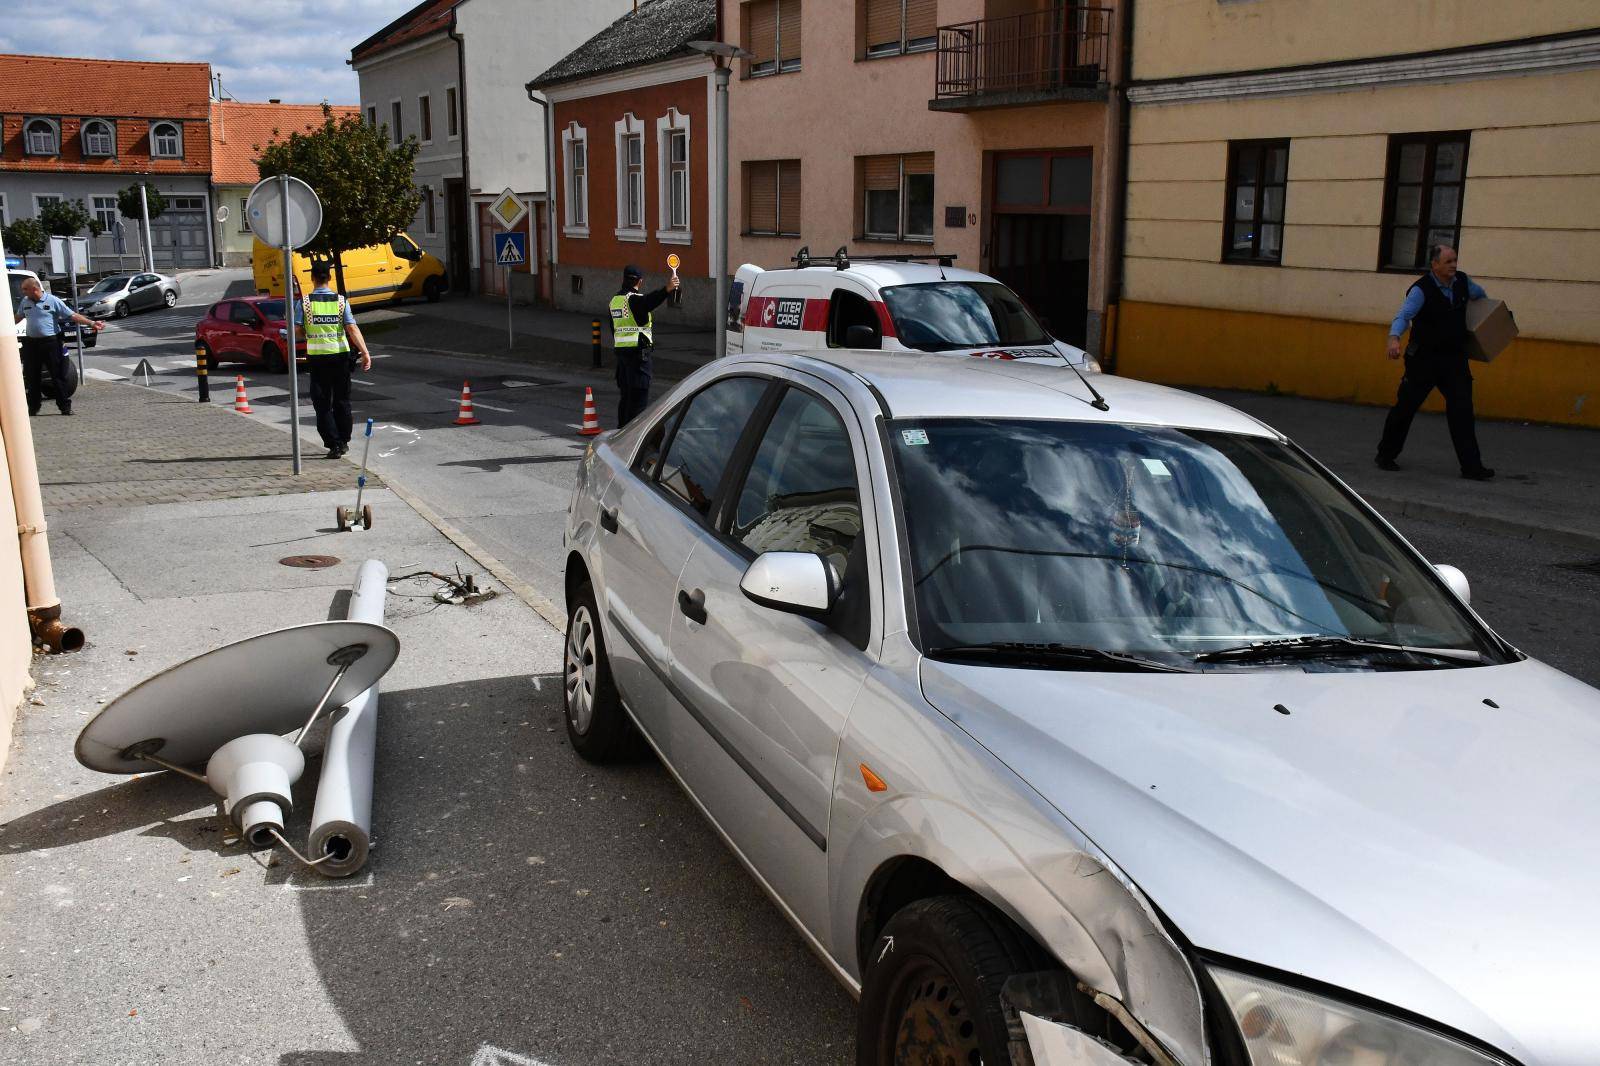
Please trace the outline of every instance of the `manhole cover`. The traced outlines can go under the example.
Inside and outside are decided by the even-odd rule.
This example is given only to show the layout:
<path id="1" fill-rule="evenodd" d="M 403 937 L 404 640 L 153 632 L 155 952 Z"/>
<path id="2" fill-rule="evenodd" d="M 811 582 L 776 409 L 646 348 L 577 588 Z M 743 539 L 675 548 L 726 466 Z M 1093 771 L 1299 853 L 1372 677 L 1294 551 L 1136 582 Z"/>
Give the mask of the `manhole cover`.
<path id="1" fill-rule="evenodd" d="M 322 569 L 338 564 L 341 560 L 336 557 L 325 555 L 293 555 L 279 560 L 281 565 L 298 568 L 313 569 Z"/>

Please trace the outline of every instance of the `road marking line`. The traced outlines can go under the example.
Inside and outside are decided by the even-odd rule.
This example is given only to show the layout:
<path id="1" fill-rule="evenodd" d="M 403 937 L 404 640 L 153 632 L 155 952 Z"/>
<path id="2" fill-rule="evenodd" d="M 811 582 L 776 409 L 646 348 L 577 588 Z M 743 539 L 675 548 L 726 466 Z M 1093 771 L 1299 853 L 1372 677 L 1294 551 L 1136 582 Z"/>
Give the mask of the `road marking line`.
<path id="1" fill-rule="evenodd" d="M 549 1063 L 505 1050 L 485 1043 L 477 1051 L 471 1061 L 470 1066 L 552 1066 Z"/>
<path id="2" fill-rule="evenodd" d="M 97 368 L 85 368 L 84 376 L 92 379 L 104 381 L 120 381 L 127 380 L 123 377 Z"/>
<path id="3" fill-rule="evenodd" d="M 474 398 L 472 401 L 475 407 L 481 407 L 488 410 L 504 413 L 515 413 L 513 409 L 493 405 Z"/>

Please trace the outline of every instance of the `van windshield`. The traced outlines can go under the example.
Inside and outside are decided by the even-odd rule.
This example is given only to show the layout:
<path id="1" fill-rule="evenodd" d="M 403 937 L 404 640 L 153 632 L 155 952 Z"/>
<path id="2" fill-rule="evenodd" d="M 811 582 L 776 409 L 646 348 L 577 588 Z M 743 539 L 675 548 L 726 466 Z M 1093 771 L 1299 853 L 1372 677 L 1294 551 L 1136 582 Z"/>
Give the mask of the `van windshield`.
<path id="1" fill-rule="evenodd" d="M 909 348 L 925 351 L 944 351 L 969 348 L 1032 346 L 1049 346 L 1052 339 L 1014 292 L 999 282 L 943 282 L 887 287 L 881 291 L 899 341 Z"/>

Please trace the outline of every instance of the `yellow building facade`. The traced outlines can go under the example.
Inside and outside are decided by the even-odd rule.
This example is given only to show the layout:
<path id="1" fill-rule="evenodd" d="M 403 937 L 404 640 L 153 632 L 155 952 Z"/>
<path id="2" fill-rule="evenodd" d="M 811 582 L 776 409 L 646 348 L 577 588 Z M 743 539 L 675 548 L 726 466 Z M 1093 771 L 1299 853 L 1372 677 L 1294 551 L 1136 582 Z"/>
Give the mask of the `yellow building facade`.
<path id="1" fill-rule="evenodd" d="M 1391 403 L 1400 370 L 1384 356 L 1385 338 L 1409 284 L 1423 273 L 1430 243 L 1455 244 L 1464 271 L 1512 309 L 1522 335 L 1493 364 L 1473 364 L 1477 410 L 1487 416 L 1600 427 L 1600 5 L 1590 0 L 1520 0 L 1514 5 L 1452 0 L 1345 0 L 1139 0 L 1135 9 L 1122 291 L 1115 327 L 1115 366 L 1123 374 L 1171 383 L 1264 390 L 1367 403 Z"/>

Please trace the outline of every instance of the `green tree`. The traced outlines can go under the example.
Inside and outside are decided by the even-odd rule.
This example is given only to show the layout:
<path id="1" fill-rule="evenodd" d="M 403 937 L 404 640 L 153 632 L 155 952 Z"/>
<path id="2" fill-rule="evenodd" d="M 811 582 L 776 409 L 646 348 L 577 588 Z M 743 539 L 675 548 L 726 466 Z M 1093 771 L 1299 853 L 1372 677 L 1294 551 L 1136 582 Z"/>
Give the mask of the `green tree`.
<path id="1" fill-rule="evenodd" d="M 407 137 L 399 146 L 390 145 L 387 127 L 371 127 L 354 115 L 335 120 L 330 105 L 323 104 L 323 125 L 309 132 L 293 132 L 284 140 L 274 140 L 264 147 L 257 145 L 259 174 L 264 178 L 286 173 L 307 182 L 320 198 L 323 212 L 322 226 L 313 241 L 300 251 L 332 262 L 341 292 L 344 288 L 341 253 L 348 250 L 389 242 L 399 232 L 412 223 L 421 204 L 421 195 L 414 183 L 414 162 L 419 146 L 415 137 Z"/>
<path id="2" fill-rule="evenodd" d="M 141 183 L 136 182 L 118 192 L 118 209 L 121 217 L 133 220 L 143 220 L 139 191 Z M 161 193 L 150 183 L 144 181 L 149 218 L 153 219 L 159 217 L 165 210 L 166 202 Z"/>
<path id="3" fill-rule="evenodd" d="M 80 235 L 94 219 L 81 200 L 54 200 L 45 203 L 38 213 L 38 222 L 48 235 L 69 237 Z"/>
<path id="4" fill-rule="evenodd" d="M 5 248 L 8 253 L 23 257 L 25 265 L 27 256 L 44 254 L 48 247 L 48 234 L 36 219 L 29 218 L 20 218 L 3 229 L 3 239 Z"/>

